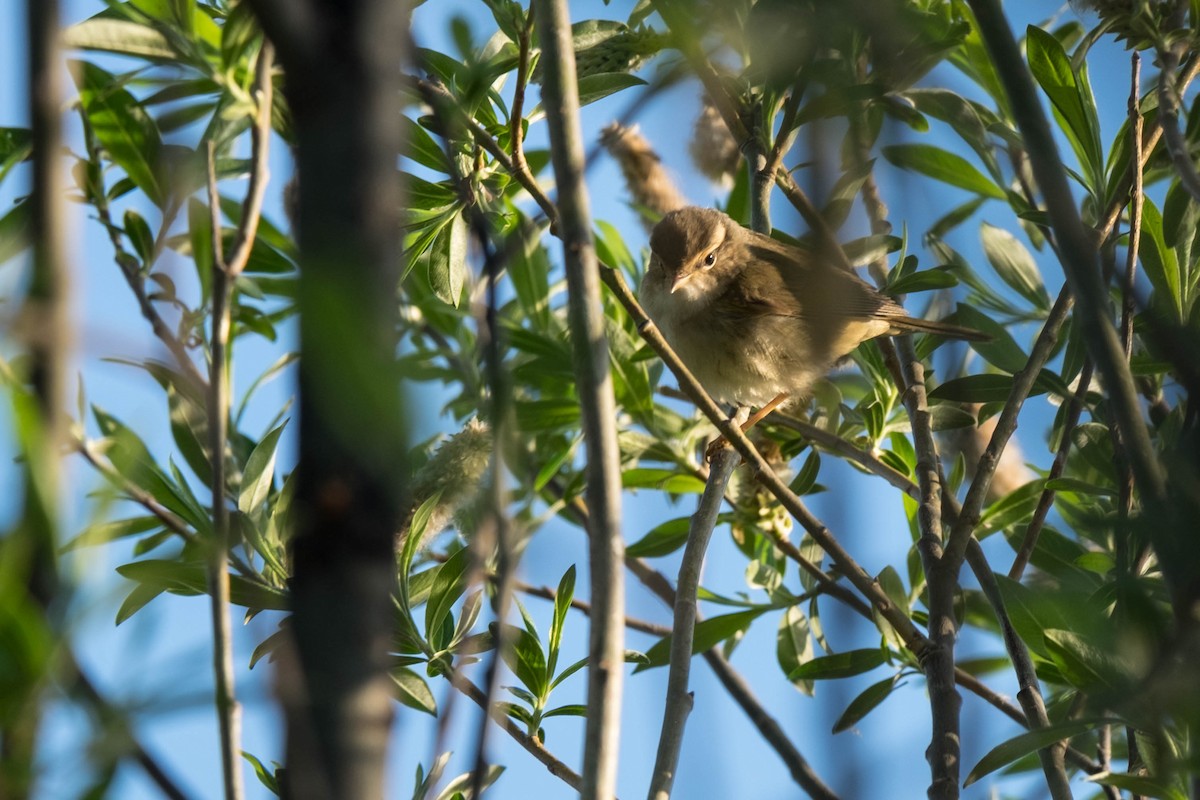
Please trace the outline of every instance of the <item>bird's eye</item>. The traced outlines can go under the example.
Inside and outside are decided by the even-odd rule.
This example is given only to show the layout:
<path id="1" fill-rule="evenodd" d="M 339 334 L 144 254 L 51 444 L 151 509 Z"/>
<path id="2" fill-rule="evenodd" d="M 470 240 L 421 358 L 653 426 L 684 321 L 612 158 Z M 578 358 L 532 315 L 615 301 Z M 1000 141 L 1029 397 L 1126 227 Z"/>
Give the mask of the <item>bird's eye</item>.
<path id="1" fill-rule="evenodd" d="M 715 251 L 709 253 L 706 257 L 704 261 L 705 266 L 710 267 L 714 265 L 715 261 Z"/>

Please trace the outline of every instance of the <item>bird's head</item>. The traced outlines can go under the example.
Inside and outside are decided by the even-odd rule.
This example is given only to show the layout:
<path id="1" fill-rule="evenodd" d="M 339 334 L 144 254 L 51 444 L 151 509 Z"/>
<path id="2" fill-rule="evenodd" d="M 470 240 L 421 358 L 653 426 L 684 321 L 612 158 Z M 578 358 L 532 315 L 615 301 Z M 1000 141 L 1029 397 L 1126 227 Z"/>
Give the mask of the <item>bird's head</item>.
<path id="1" fill-rule="evenodd" d="M 717 210 L 697 207 L 687 207 L 667 213 L 651 232 L 650 241 L 651 254 L 647 278 L 659 281 L 670 294 L 682 293 L 686 296 L 715 284 L 714 276 L 728 271 L 730 260 L 721 258 L 731 244 L 732 235 L 739 228 L 730 217 Z M 708 280 L 700 280 L 698 276 L 709 276 Z"/>

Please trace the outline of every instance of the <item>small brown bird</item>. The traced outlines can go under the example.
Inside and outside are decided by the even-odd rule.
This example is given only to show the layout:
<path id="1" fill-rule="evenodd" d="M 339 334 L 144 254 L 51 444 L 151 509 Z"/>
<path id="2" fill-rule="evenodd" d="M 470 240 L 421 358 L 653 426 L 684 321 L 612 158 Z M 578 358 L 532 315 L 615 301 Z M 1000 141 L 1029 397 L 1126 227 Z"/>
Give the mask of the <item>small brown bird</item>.
<path id="1" fill-rule="evenodd" d="M 789 396 L 798 397 L 862 342 L 881 335 L 921 332 L 962 339 L 986 340 L 987 336 L 971 329 L 909 317 L 902 307 L 850 272 L 814 260 L 810 254 L 742 227 L 726 214 L 707 208 L 687 207 L 666 214 L 650 234 L 650 261 L 640 288 L 640 301 L 668 342 L 708 392 L 719 402 L 764 407 L 745 427 L 752 424 Z"/>

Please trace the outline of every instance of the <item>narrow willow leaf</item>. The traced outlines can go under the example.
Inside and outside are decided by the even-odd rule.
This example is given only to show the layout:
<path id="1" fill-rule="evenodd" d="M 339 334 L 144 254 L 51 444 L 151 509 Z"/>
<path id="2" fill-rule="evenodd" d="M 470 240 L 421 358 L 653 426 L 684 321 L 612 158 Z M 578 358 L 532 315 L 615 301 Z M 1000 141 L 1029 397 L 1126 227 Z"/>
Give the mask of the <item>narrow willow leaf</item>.
<path id="1" fill-rule="evenodd" d="M 981 226 L 981 237 L 986 257 L 998 276 L 1008 285 L 1041 310 L 1050 308 L 1050 300 L 1042 281 L 1040 272 L 1032 256 L 1022 243 L 1011 232 L 984 222 Z"/>
<path id="2" fill-rule="evenodd" d="M 152 202 L 161 207 L 166 199 L 157 174 L 157 163 L 162 144 L 158 130 L 153 120 L 138 101 L 120 85 L 112 74 L 88 62 L 72 62 L 70 66 L 80 93 L 80 98 L 92 132 L 111 158 Z"/>
<path id="3" fill-rule="evenodd" d="M 1047 727 L 1023 733 L 1004 742 L 991 750 L 973 767 L 963 783 L 964 788 L 990 773 L 1040 749 L 1091 730 L 1104 722 L 1093 719 L 1081 719 L 1052 725 Z"/>
<path id="4" fill-rule="evenodd" d="M 813 659 L 795 669 L 787 678 L 792 681 L 807 679 L 813 680 L 834 679 L 849 677 L 867 672 L 883 664 L 886 659 L 886 652 L 879 648 L 867 648 L 847 651 Z"/>
<path id="5" fill-rule="evenodd" d="M 276 451 L 280 437 L 287 423 L 285 422 L 269 432 L 258 444 L 250 454 L 243 472 L 241 488 L 238 499 L 238 508 L 245 514 L 251 514 L 265 502 L 273 486 Z"/>
<path id="6" fill-rule="evenodd" d="M 435 717 L 437 716 L 437 704 L 432 692 L 423 678 L 412 670 L 404 667 L 393 668 L 389 673 L 393 682 L 393 694 L 400 703 L 410 708 L 427 713 Z"/>
<path id="7" fill-rule="evenodd" d="M 101 51 L 156 60 L 166 60 L 181 59 L 180 55 L 171 44 L 169 39 L 153 27 L 132 21 L 100 17 L 96 17 L 68 27 L 63 34 L 63 45 L 68 48 Z"/>
<path id="8" fill-rule="evenodd" d="M 442 627 L 453 606 L 466 590 L 469 584 L 468 570 L 470 563 L 469 548 L 462 548 L 449 557 L 438 569 L 431 588 L 426 608 L 425 628 L 427 638 L 435 648 L 439 650 L 448 645 L 448 641 L 440 641 Z"/>
<path id="9" fill-rule="evenodd" d="M 855 697 L 833 726 L 832 733 L 836 734 L 852 728 L 888 697 L 897 686 L 898 676 L 892 676 L 870 686 Z"/>
<path id="10" fill-rule="evenodd" d="M 799 606 L 790 606 L 781 617 L 776 636 L 776 650 L 777 660 L 785 675 L 790 675 L 802 665 L 812 659 L 814 650 L 808 618 Z M 793 682 L 797 689 L 809 696 L 813 696 L 814 684 L 810 679 Z"/>
<path id="11" fill-rule="evenodd" d="M 932 145 L 924 144 L 890 145 L 882 148 L 883 156 L 895 166 L 918 173 L 953 186 L 990 198 L 1004 199 L 1008 196 L 998 185 L 961 156 Z"/>
<path id="12" fill-rule="evenodd" d="M 721 642 L 744 631 L 756 618 L 766 611 L 767 607 L 712 617 L 701 621 L 695 625 L 692 650 L 693 655 L 712 648 Z M 634 673 L 669 664 L 672 636 L 668 635 L 655 644 L 645 653 L 647 661 L 635 668 Z"/>
<path id="13" fill-rule="evenodd" d="M 626 555 L 630 557 L 643 558 L 651 558 L 667 555 L 675 551 L 685 543 L 690 529 L 690 517 L 681 517 L 664 522 L 655 527 L 643 537 L 626 548 Z"/>

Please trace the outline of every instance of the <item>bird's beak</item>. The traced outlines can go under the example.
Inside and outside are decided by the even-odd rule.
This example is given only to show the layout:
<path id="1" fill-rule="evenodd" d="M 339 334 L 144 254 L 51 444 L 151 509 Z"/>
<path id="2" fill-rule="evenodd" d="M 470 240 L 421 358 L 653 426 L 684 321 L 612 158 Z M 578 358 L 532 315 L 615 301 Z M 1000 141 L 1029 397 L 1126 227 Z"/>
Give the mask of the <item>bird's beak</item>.
<path id="1" fill-rule="evenodd" d="M 690 273 L 679 273 L 674 279 L 671 284 L 670 293 L 673 294 L 685 283 L 690 276 Z"/>

